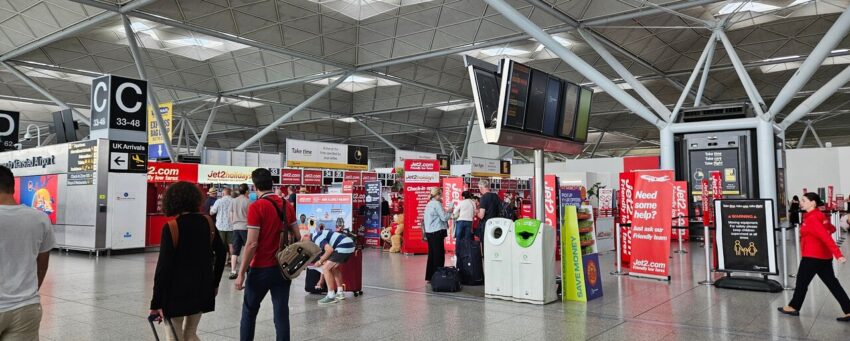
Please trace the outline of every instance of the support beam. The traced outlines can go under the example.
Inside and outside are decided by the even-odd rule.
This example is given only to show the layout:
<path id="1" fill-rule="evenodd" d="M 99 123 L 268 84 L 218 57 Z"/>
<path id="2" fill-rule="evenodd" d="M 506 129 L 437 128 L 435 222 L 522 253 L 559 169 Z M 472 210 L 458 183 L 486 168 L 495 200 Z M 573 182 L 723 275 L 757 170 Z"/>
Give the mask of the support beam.
<path id="1" fill-rule="evenodd" d="M 90 118 L 85 116 L 77 110 L 73 108 L 63 101 L 53 95 L 47 90 L 16 68 L 5 61 L 0 61 L 0 63 L 9 71 L 20 79 L 25 83 L 40 93 L 58 106 L 63 109 L 70 109 L 74 117 L 85 125 L 90 127 Z"/>
<path id="2" fill-rule="evenodd" d="M 850 66 L 848 66 L 837 75 L 831 79 L 801 103 L 790 113 L 785 118 L 779 125 L 782 130 L 786 130 L 791 125 L 815 109 L 837 91 L 841 87 L 850 81 Z"/>
<path id="3" fill-rule="evenodd" d="M 18 47 L 0 56 L 0 61 L 6 61 L 23 55 L 48 45 L 66 38 L 75 36 L 101 23 L 111 19 L 121 13 L 126 13 L 133 11 L 156 1 L 157 0 L 136 0 L 117 6 L 113 6 L 113 11 L 102 12 L 94 16 L 36 40 Z"/>
<path id="4" fill-rule="evenodd" d="M 758 179 L 759 191 L 759 198 L 766 199 L 772 199 L 775 213 L 776 211 L 777 202 L 776 177 L 776 157 L 774 127 L 772 123 L 762 119 L 758 119 L 758 124 L 756 128 L 757 148 L 757 158 L 759 173 Z"/>
<path id="5" fill-rule="evenodd" d="M 752 104 L 755 111 L 762 119 L 767 119 L 763 110 L 764 102 L 747 71 L 736 52 L 731 42 L 723 31 L 718 29 L 719 30 L 715 30 L 717 36 L 719 37 L 723 44 L 727 54 L 737 74 L 740 79 L 749 99 Z"/>
<path id="6" fill-rule="evenodd" d="M 202 132 L 200 140 L 199 140 L 194 153 L 194 156 L 200 156 L 201 152 L 204 147 L 217 113 L 221 99 L 220 95 L 216 100 L 216 101 L 210 112 L 209 116 Z"/>
<path id="7" fill-rule="evenodd" d="M 467 126 L 464 143 L 462 147 L 462 152 L 459 161 L 463 162 L 467 157 L 469 144 L 471 138 L 472 130 L 474 126 L 475 120 L 476 115 L 474 111 L 470 116 Z"/>
<path id="8" fill-rule="evenodd" d="M 767 112 L 772 120 L 792 99 L 794 94 L 801 90 L 806 83 L 808 82 L 824 61 L 841 41 L 845 38 L 850 29 L 850 7 L 848 7 L 836 20 L 791 78 L 780 91 Z"/>
<path id="9" fill-rule="evenodd" d="M 158 124 L 158 128 L 163 137 L 163 141 L 169 154 L 169 159 L 173 162 L 177 159 L 172 144 L 171 138 L 165 129 L 166 125 L 159 109 L 159 101 L 153 88 L 151 82 L 148 82 L 148 99 L 151 111 L 153 112 Z M 122 15 L 123 26 L 131 53 L 135 62 L 138 73 L 142 80 L 148 81 L 148 77 L 144 65 L 139 49 L 138 44 L 137 37 L 132 29 L 130 20 L 126 15 Z"/>
<path id="10" fill-rule="evenodd" d="M 503 0 L 484 0 L 488 4 L 503 15 L 509 21 L 526 32 L 577 71 L 595 83 L 624 106 L 652 124 L 660 128 L 664 126 L 665 122 L 657 117 L 641 103 L 615 84 L 609 79 L 582 59 L 553 39 L 551 35 L 543 30 L 514 8 Z"/>
<path id="11" fill-rule="evenodd" d="M 694 102 L 694 107 L 699 107 L 702 103 L 703 98 L 706 85 L 709 78 L 709 74 L 711 66 L 715 52 L 716 44 L 716 36 L 710 41 L 709 46 L 710 46 L 703 67 L 703 71 L 697 91 Z"/>
<path id="12" fill-rule="evenodd" d="M 226 96 L 232 96 L 274 88 L 283 87 L 315 81 L 344 75 L 346 71 L 333 71 L 335 72 L 330 72 L 305 76 L 279 81 L 235 89 L 221 92 L 221 95 Z"/>
<path id="13" fill-rule="evenodd" d="M 648 89 L 609 52 L 598 42 L 592 33 L 583 29 L 579 29 L 578 32 L 597 54 L 610 65 L 615 72 L 628 83 L 639 96 L 661 117 L 668 121 L 671 116 L 670 110 Z M 534 1 L 543 1 L 541 0 L 531 0 Z"/>
<path id="14" fill-rule="evenodd" d="M 795 149 L 799 149 L 803 146 L 809 130 L 809 125 L 806 125 L 796 146 Z"/>
<path id="15" fill-rule="evenodd" d="M 442 154 L 446 154 L 446 150 L 444 144 L 444 143 L 438 130 L 436 130 L 434 131 L 435 137 L 436 137 L 440 147 L 441 153 Z"/>
<path id="16" fill-rule="evenodd" d="M 824 145 L 819 137 L 819 136 L 813 126 L 811 121 L 807 121 L 807 126 L 812 135 L 815 139 L 819 147 L 823 149 Z"/>
<path id="17" fill-rule="evenodd" d="M 673 128 L 679 124 L 672 124 L 659 130 L 660 150 L 660 168 L 666 170 L 675 170 L 675 145 Z M 626 152 L 627 153 L 639 145 L 640 141 Z"/>
<path id="18" fill-rule="evenodd" d="M 717 33 L 715 32 L 710 37 L 707 44 L 693 69 L 689 78 L 685 86 L 685 89 L 679 98 L 671 114 L 669 121 L 671 123 L 675 123 L 689 91 L 692 88 L 701 68 L 707 59 L 710 52 L 714 50 L 714 46 L 716 43 Z"/>
<path id="19" fill-rule="evenodd" d="M 395 150 L 396 150 L 400 149 L 397 147 L 383 136 L 364 123 L 361 119 L 355 119 L 357 123 L 361 126 L 367 131 L 376 137 L 388 146 Z"/>
<path id="20" fill-rule="evenodd" d="M 604 131 L 602 131 L 590 154 L 589 158 L 593 158 L 594 157 L 597 150 L 603 139 L 606 132 Z"/>
<path id="21" fill-rule="evenodd" d="M 278 126 L 291 117 L 306 108 L 314 102 L 328 93 L 352 74 L 349 72 L 340 77 L 315 94 L 279 118 L 243 143 L 238 146 L 235 150 L 242 150 L 256 142 L 269 133 L 278 128 Z"/>
<path id="22" fill-rule="evenodd" d="M 512 148 L 509 148 L 498 157 L 498 159 L 504 159 L 509 154 L 513 152 L 515 152 L 515 148 L 511 147 Z"/>

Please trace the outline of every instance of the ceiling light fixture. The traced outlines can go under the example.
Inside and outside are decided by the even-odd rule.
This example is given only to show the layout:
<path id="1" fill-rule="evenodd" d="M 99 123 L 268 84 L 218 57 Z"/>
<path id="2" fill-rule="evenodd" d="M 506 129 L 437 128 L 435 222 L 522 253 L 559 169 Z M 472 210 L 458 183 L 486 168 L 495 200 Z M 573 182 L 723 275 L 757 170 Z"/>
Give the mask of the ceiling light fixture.
<path id="1" fill-rule="evenodd" d="M 336 120 L 342 122 L 347 123 L 354 123 L 358 121 L 355 118 L 351 117 L 343 117 L 345 118 L 340 118 Z"/>
<path id="2" fill-rule="evenodd" d="M 742 6 L 742 2 L 737 1 L 735 2 L 731 2 L 720 8 L 716 15 L 727 15 L 737 11 L 738 12 L 758 12 L 760 13 L 780 9 L 780 7 L 757 2 L 748 2 Z"/>
<path id="3" fill-rule="evenodd" d="M 764 58 L 763 62 L 771 62 L 787 60 L 792 59 L 800 58 L 800 56 L 798 55 L 792 55 L 790 56 L 777 57 L 765 59 Z"/>

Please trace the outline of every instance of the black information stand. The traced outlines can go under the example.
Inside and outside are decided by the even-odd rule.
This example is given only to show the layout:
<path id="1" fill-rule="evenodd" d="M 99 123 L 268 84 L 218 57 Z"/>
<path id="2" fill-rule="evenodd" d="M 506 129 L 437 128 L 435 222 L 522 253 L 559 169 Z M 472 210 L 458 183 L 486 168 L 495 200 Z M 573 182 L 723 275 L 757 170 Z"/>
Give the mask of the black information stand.
<path id="1" fill-rule="evenodd" d="M 715 209 L 716 233 L 717 244 L 718 271 L 725 272 L 726 276 L 715 281 L 714 286 L 721 288 L 767 292 L 780 292 L 784 289 L 779 282 L 768 278 L 769 275 L 778 275 L 774 228 L 775 224 L 775 218 L 773 202 L 769 199 L 722 199 L 714 201 Z M 733 276 L 732 273 L 743 273 L 758 274 L 761 276 Z"/>

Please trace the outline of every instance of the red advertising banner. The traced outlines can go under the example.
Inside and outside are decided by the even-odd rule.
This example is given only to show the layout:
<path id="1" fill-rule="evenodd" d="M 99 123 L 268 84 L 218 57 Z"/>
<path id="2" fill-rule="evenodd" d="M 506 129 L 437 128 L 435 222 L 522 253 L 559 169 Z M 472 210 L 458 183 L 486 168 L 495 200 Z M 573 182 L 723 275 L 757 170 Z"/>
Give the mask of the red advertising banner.
<path id="1" fill-rule="evenodd" d="M 680 227 L 671 231 L 671 237 L 675 240 L 679 240 L 680 236 L 684 240 L 689 240 L 689 230 L 686 228 L 689 226 L 688 207 L 688 197 L 687 193 L 688 185 L 687 181 L 673 181 L 673 198 L 674 202 L 672 215 L 673 223 L 673 227 Z"/>
<path id="2" fill-rule="evenodd" d="M 558 205 L 557 201 L 558 197 L 558 188 L 557 177 L 554 175 L 544 175 L 544 184 L 545 220 L 545 224 L 553 226 L 556 232 L 558 231 Z M 559 256 L 559 251 L 555 253 Z"/>
<path id="3" fill-rule="evenodd" d="M 302 170 L 298 169 L 289 169 L 285 168 L 280 170 L 280 178 L 281 176 L 280 185 L 298 185 L 302 184 Z"/>
<path id="4" fill-rule="evenodd" d="M 828 204 L 827 209 L 836 209 L 836 203 L 834 199 L 834 186 L 831 185 L 827 187 L 828 189 L 828 195 L 827 193 L 828 200 Z"/>
<path id="5" fill-rule="evenodd" d="M 702 210 L 703 222 L 704 226 L 710 226 L 712 219 L 711 214 L 712 208 L 711 210 L 710 198 L 709 183 L 708 179 L 703 178 L 701 181 L 701 192 Z"/>
<path id="6" fill-rule="evenodd" d="M 634 210 L 632 220 L 632 249 L 630 269 L 629 274 L 633 276 L 646 277 L 669 280 L 670 230 L 671 232 L 673 205 L 673 171 L 667 170 L 635 171 Z"/>
<path id="7" fill-rule="evenodd" d="M 354 181 L 349 180 L 345 180 L 342 184 L 342 193 L 344 193 L 348 194 L 353 193 L 354 189 Z"/>
<path id="8" fill-rule="evenodd" d="M 625 267 L 629 267 L 631 256 L 631 227 L 634 204 L 634 193 L 635 173 L 631 172 L 622 172 L 619 177 L 618 209 L 619 209 L 620 236 L 621 243 L 620 248 L 621 263 Z"/>
<path id="9" fill-rule="evenodd" d="M 710 171 L 711 184 L 712 190 L 712 199 L 723 199 L 722 183 L 723 184 L 720 171 Z"/>
<path id="10" fill-rule="evenodd" d="M 323 172 L 320 170 L 303 170 L 303 184 L 312 186 L 319 185 L 323 185 Z"/>
<path id="11" fill-rule="evenodd" d="M 362 179 L 361 174 L 360 172 L 350 171 L 345 171 L 343 176 L 343 180 L 346 181 L 351 181 L 354 187 L 355 186 L 362 186 Z"/>
<path id="12" fill-rule="evenodd" d="M 198 183 L 198 173 L 199 169 L 198 164 L 168 163 L 156 162 L 148 162 L 147 181 L 149 183 L 172 183 L 180 181 L 185 181 L 193 183 Z"/>
<path id="13" fill-rule="evenodd" d="M 444 209 L 448 209 L 450 207 L 457 207 L 459 203 L 463 200 L 462 196 L 462 192 L 466 190 L 464 179 L 459 177 L 454 177 L 450 178 L 446 178 L 442 179 L 442 184 L 444 200 Z M 453 233 L 449 233 L 448 237 L 445 240 L 445 251 L 454 252 L 455 250 L 456 241 Z M 455 220 L 454 219 L 449 222 L 450 231 L 454 231 Z"/>
<path id="14" fill-rule="evenodd" d="M 364 214 L 367 213 L 365 208 L 366 202 L 366 198 L 365 187 L 359 186 L 361 187 L 354 187 L 352 193 L 352 230 L 356 235 L 365 237 L 366 233 L 365 226 L 365 218 Z M 362 211 L 360 207 L 364 207 Z"/>
<path id="15" fill-rule="evenodd" d="M 424 231 L 424 210 L 430 198 L 430 189 L 440 186 L 439 173 L 440 169 L 438 160 L 422 160 L 406 159 L 404 169 L 404 226 L 402 252 L 408 254 L 425 254 L 428 249 L 423 237 Z"/>
<path id="16" fill-rule="evenodd" d="M 378 181 L 378 178 L 377 173 L 373 172 L 363 172 L 361 175 L 362 183 L 364 184 L 368 182 L 377 181 Z"/>

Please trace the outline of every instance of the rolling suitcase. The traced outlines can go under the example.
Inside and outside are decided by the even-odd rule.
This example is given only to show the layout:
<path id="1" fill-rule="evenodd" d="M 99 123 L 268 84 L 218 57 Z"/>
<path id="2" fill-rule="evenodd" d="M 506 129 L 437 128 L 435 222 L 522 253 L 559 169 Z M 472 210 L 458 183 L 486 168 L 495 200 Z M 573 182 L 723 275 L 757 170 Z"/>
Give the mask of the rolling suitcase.
<path id="1" fill-rule="evenodd" d="M 160 341 L 154 322 L 157 321 L 158 316 L 156 315 L 149 315 L 148 320 L 150 326 L 153 332 L 156 341 Z M 169 327 L 168 329 L 174 335 L 176 339 L 180 339 L 173 325 L 170 320 L 171 319 L 167 319 L 165 323 Z"/>
<path id="2" fill-rule="evenodd" d="M 349 292 L 353 292 L 355 297 L 359 296 L 363 294 L 362 287 L 362 251 L 357 249 L 346 262 L 340 265 L 340 270 L 342 274 L 344 291 Z"/>
<path id="3" fill-rule="evenodd" d="M 316 294 L 327 294 L 327 286 L 323 282 L 320 288 L 316 288 L 316 284 L 318 284 L 322 274 L 319 270 L 309 267 L 305 270 L 305 291 L 309 293 Z"/>
<path id="4" fill-rule="evenodd" d="M 431 279 L 431 287 L 434 292 L 456 292 L 461 290 L 462 286 L 460 282 L 458 269 L 455 267 L 441 267 L 436 270 Z"/>
<path id="5" fill-rule="evenodd" d="M 461 283 L 465 285 L 473 286 L 484 285 L 484 279 L 483 264 L 481 256 L 481 247 L 478 241 L 465 240 L 457 243 L 456 247 L 457 263 L 457 267 L 459 271 Z"/>

